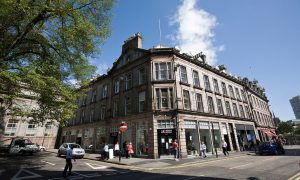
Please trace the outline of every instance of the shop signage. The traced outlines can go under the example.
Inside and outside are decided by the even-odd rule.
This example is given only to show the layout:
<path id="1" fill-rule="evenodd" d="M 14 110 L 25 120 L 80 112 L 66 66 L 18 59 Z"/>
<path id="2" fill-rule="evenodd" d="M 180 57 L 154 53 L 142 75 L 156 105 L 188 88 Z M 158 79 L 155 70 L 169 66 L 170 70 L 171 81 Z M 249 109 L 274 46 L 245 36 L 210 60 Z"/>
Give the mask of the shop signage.
<path id="1" fill-rule="evenodd" d="M 161 132 L 163 134 L 172 134 L 172 129 L 162 129 Z"/>
<path id="2" fill-rule="evenodd" d="M 127 129 L 128 128 L 127 123 L 123 122 L 120 124 L 119 130 L 122 132 L 125 132 Z"/>

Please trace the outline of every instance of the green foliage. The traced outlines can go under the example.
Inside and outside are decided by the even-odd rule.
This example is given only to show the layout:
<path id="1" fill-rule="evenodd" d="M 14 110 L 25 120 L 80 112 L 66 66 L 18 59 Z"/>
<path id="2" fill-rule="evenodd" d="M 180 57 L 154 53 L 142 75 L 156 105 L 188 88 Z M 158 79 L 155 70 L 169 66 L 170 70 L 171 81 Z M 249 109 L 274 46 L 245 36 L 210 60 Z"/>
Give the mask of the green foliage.
<path id="1" fill-rule="evenodd" d="M 278 124 L 278 128 L 277 129 L 280 134 L 284 134 L 293 132 L 293 126 L 286 122 L 281 122 Z"/>
<path id="2" fill-rule="evenodd" d="M 62 124 L 73 116 L 76 105 L 76 100 L 79 95 L 71 81 L 75 81 L 81 83 L 85 82 L 95 72 L 95 67 L 90 65 L 88 58 L 93 56 L 99 52 L 99 45 L 102 45 L 110 34 L 110 27 L 109 27 L 111 16 L 110 11 L 113 6 L 114 2 L 109 0 L 17 0 L 1 0 L 0 5 L 0 93 L 2 98 L 14 114 L 20 116 L 32 117 L 35 122 L 43 122 L 47 119 L 57 120 Z M 32 92 L 33 96 L 37 101 L 40 108 L 33 109 L 28 111 L 12 106 L 12 101 L 17 97 L 27 96 L 28 92 Z"/>

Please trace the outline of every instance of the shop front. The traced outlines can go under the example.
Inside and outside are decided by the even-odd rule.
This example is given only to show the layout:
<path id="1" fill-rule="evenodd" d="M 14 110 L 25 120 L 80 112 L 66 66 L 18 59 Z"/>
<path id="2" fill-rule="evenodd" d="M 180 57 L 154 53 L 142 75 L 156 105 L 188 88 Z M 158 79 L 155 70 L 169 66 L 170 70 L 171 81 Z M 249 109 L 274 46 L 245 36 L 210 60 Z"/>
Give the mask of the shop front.
<path id="1" fill-rule="evenodd" d="M 191 120 L 186 120 L 184 121 L 185 133 L 186 141 L 187 155 L 195 155 L 200 153 L 200 146 L 199 135 L 197 125 L 197 121 Z"/>
<path id="2" fill-rule="evenodd" d="M 159 157 L 165 155 L 172 155 L 173 153 L 172 142 L 176 139 L 177 139 L 176 133 L 175 122 L 174 120 L 158 120 L 157 138 L 158 146 L 158 151 Z"/>
<path id="3" fill-rule="evenodd" d="M 240 150 L 248 150 L 250 148 L 251 144 L 252 143 L 256 143 L 256 138 L 255 134 L 254 127 L 253 125 L 237 124 L 236 125 L 236 130 L 238 141 L 240 146 Z"/>
<path id="4" fill-rule="evenodd" d="M 199 127 L 200 139 L 200 143 L 204 142 L 205 146 L 206 144 L 207 150 L 205 151 L 210 152 L 212 151 L 212 146 L 211 135 L 209 126 L 209 122 L 201 121 L 199 121 Z"/>

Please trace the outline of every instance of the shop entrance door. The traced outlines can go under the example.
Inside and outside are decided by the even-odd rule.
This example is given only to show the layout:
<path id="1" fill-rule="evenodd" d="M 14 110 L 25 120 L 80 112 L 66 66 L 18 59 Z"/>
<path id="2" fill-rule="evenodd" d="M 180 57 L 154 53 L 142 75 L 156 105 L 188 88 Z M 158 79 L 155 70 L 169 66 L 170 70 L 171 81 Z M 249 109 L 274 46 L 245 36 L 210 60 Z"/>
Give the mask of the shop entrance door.
<path id="1" fill-rule="evenodd" d="M 176 139 L 176 133 L 175 129 L 159 129 L 158 132 L 158 150 L 159 156 L 164 155 L 172 155 L 173 151 L 172 144 L 173 140 Z"/>

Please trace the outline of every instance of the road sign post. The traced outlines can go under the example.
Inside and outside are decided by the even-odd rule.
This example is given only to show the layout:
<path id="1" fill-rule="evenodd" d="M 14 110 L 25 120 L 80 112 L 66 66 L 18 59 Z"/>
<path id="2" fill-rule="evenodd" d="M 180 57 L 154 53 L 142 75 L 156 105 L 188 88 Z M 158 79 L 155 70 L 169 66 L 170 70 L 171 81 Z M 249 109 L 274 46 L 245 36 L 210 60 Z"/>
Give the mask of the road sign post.
<path id="1" fill-rule="evenodd" d="M 122 146 L 121 142 L 122 144 L 122 137 L 123 131 L 124 133 L 127 129 L 128 128 L 127 123 L 123 122 L 120 124 L 119 131 L 120 129 L 120 143 L 119 144 L 121 151 L 119 151 L 119 162 L 121 162 L 122 152 L 122 147 L 121 149 Z"/>

